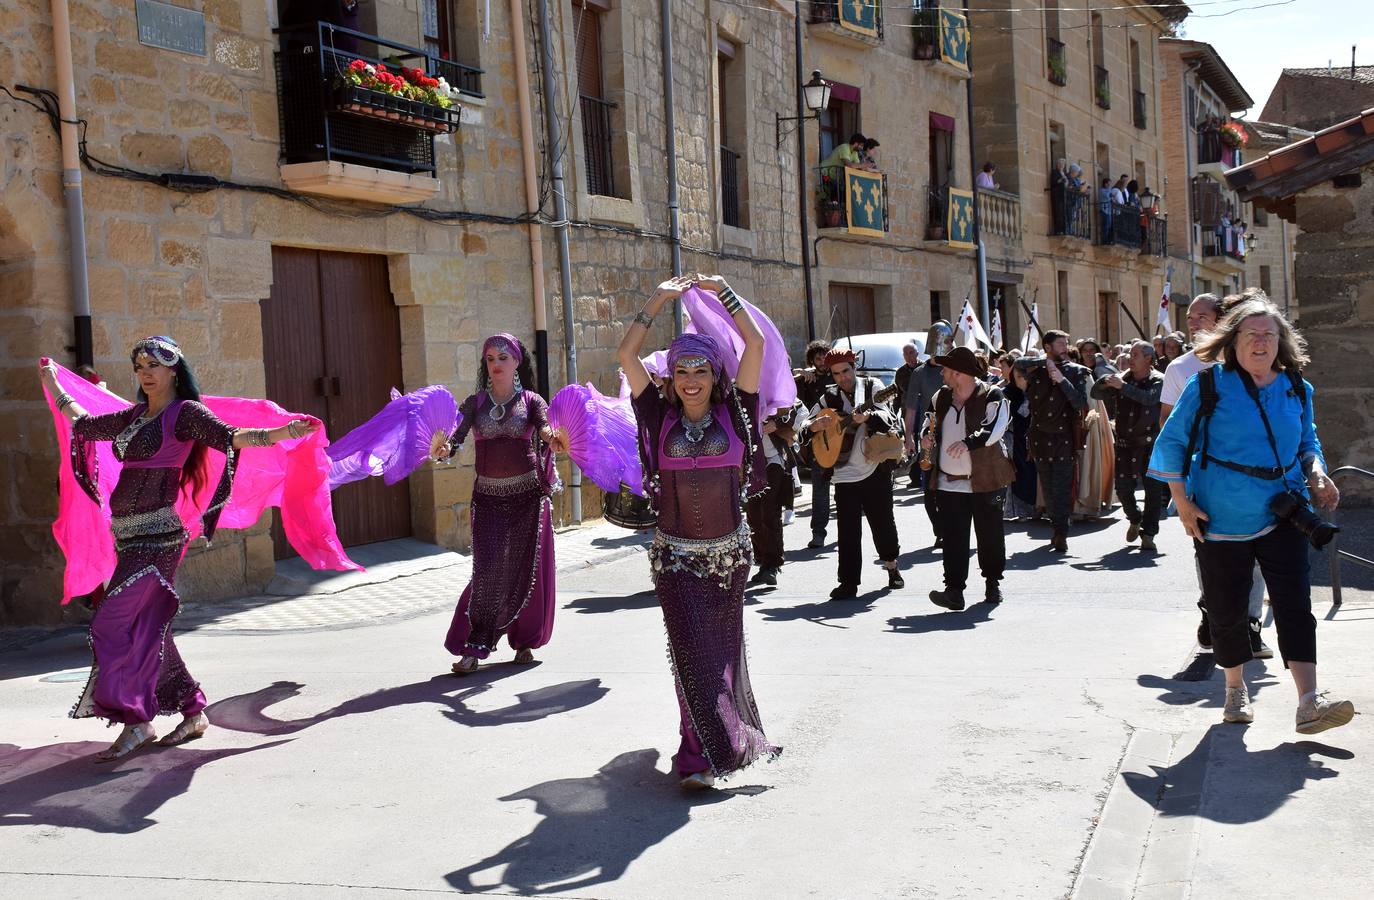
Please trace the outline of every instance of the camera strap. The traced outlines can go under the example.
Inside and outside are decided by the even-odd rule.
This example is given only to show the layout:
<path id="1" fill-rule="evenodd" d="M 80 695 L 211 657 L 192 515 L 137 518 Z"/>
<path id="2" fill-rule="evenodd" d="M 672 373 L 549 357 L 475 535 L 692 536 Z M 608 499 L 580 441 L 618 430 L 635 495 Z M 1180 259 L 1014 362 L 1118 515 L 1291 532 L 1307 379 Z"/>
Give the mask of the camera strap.
<path id="1" fill-rule="evenodd" d="M 1278 453 L 1276 441 L 1267 413 L 1260 398 L 1258 389 L 1249 373 L 1242 368 L 1237 367 L 1237 372 L 1247 393 L 1258 409 L 1276 465 L 1277 476 L 1268 480 L 1278 480 L 1285 477 L 1287 470 L 1284 466 Z M 1306 402 L 1305 392 L 1299 385 L 1303 404 L 1305 409 Z M 1296 381 L 1288 371 L 1289 381 Z"/>

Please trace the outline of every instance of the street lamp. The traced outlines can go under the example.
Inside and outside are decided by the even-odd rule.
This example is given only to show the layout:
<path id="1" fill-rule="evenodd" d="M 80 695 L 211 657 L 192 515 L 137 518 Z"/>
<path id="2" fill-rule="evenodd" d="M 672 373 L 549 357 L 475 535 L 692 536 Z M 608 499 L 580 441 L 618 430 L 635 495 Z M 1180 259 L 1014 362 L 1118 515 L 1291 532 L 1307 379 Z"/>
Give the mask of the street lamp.
<path id="1" fill-rule="evenodd" d="M 810 81 L 798 85 L 796 97 L 797 115 L 785 117 L 775 112 L 775 146 L 780 148 L 783 140 L 781 126 L 784 121 L 797 122 L 798 185 L 799 197 L 798 201 L 802 264 L 805 296 L 808 340 L 814 340 L 816 336 L 814 306 L 810 267 L 805 135 L 805 119 L 818 118 L 828 107 L 832 86 L 823 79 L 819 70 L 812 70 Z M 802 65 L 801 16 L 794 16 L 795 57 L 799 81 Z"/>

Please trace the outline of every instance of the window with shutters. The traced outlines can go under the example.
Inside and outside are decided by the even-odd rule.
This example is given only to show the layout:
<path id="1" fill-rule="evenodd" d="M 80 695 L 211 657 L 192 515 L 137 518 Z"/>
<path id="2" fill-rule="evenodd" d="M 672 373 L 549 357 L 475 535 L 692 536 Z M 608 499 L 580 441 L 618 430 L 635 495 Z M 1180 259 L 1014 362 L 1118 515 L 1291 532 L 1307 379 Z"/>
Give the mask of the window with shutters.
<path id="1" fill-rule="evenodd" d="M 749 229 L 748 89 L 745 46 L 719 33 L 716 43 L 716 94 L 719 147 L 720 215 L 722 224 L 732 227 Z"/>
<path id="2" fill-rule="evenodd" d="M 615 103 L 608 99 L 603 72 L 604 64 L 602 42 L 603 20 L 607 8 L 596 0 L 573 0 L 573 15 L 577 86 L 582 126 L 584 165 L 588 192 L 595 195 L 618 196 L 613 147 Z"/>

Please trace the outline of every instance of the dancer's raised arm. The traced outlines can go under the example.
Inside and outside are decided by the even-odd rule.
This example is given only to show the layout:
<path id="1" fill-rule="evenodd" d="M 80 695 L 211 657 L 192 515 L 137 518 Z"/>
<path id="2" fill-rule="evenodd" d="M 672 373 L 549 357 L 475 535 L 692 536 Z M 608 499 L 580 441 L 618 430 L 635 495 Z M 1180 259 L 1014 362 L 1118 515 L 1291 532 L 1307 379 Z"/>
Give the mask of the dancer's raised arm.
<path id="1" fill-rule="evenodd" d="M 738 297 L 721 276 L 709 276 L 698 274 L 696 278 L 696 287 L 716 294 L 731 317 L 745 344 L 735 379 L 735 385 L 739 390 L 749 393 L 759 393 L 765 346 L 765 338 L 749 311 L 740 301 Z"/>
<path id="2" fill-rule="evenodd" d="M 630 324 L 618 348 L 618 358 L 632 391 L 632 395 L 637 398 L 651 382 L 649 374 L 639 357 L 647 332 L 655 317 L 667 302 L 680 296 L 691 284 L 691 279 L 684 277 L 676 277 L 660 284 Z"/>

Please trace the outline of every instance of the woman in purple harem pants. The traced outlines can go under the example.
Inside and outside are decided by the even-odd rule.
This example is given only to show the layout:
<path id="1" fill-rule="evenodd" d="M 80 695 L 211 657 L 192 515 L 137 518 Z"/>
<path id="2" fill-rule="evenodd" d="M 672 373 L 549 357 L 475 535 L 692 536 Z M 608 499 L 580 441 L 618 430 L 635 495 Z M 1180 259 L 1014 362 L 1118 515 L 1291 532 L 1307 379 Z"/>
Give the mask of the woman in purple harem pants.
<path id="1" fill-rule="evenodd" d="M 183 662 L 169 629 L 180 603 L 173 584 L 189 536 L 175 507 L 180 492 L 201 493 L 207 446 L 225 454 L 226 466 L 202 517 L 205 539 L 212 538 L 221 511 L 229 499 L 238 449 L 306 436 L 320 426 L 313 420 L 299 419 L 275 429 L 236 429 L 224 423 L 199 401 L 200 393 L 192 371 L 179 346 L 167 336 L 139 340 L 129 354 L 139 386 L 137 405 L 103 415 L 90 415 L 58 386 L 55 368 L 46 360 L 40 374 L 60 413 L 72 420 L 71 462 L 76 480 L 95 503 L 100 503 L 94 455 L 87 452 L 89 441 L 111 441 L 122 468 L 110 499 L 111 525 L 115 540 L 116 567 L 95 610 L 89 631 L 94 663 L 85 690 L 71 714 L 74 718 L 99 717 L 125 726 L 113 745 L 96 756 L 100 763 L 122 758 L 157 739 L 151 720 L 158 714 L 181 714 L 184 720 L 160 742 L 169 746 L 200 737 L 208 727 L 205 696 Z"/>
<path id="2" fill-rule="evenodd" d="M 504 633 L 520 664 L 534 663 L 533 650 L 545 645 L 551 637 L 555 605 L 555 577 L 550 496 L 561 488 L 553 468 L 553 449 L 564 449 L 548 425 L 548 405 L 542 397 L 523 387 L 534 379 L 527 351 L 516 337 L 504 333 L 491 336 L 484 342 L 477 391 L 461 403 L 462 420 L 447 448 L 439 452 L 439 458 L 450 458 L 473 429 L 476 434 L 476 476 L 470 508 L 473 551 L 473 577 L 460 599 L 444 644 L 451 654 L 462 657 L 452 668 L 455 674 L 465 675 L 475 671 Z"/>
<path id="3" fill-rule="evenodd" d="M 633 321 L 619 348 L 619 359 L 631 387 L 647 493 L 658 513 L 658 525 L 650 552 L 653 579 L 667 629 L 681 715 L 681 746 L 673 762 L 685 788 L 709 788 L 715 779 L 743 768 L 762 756 L 773 757 L 782 751 L 765 738 L 749 681 L 743 636 L 743 596 L 752 556 L 744 509 L 746 486 L 759 490 L 765 468 L 754 434 L 765 340 L 753 318 L 722 279 L 697 276 L 696 287 L 717 293 L 745 343 L 734 383 L 724 369 L 721 347 L 708 335 L 682 334 L 668 351 L 668 375 L 660 395 L 639 356 L 649 325 L 663 306 L 694 283 L 682 277 L 663 283 Z"/>

